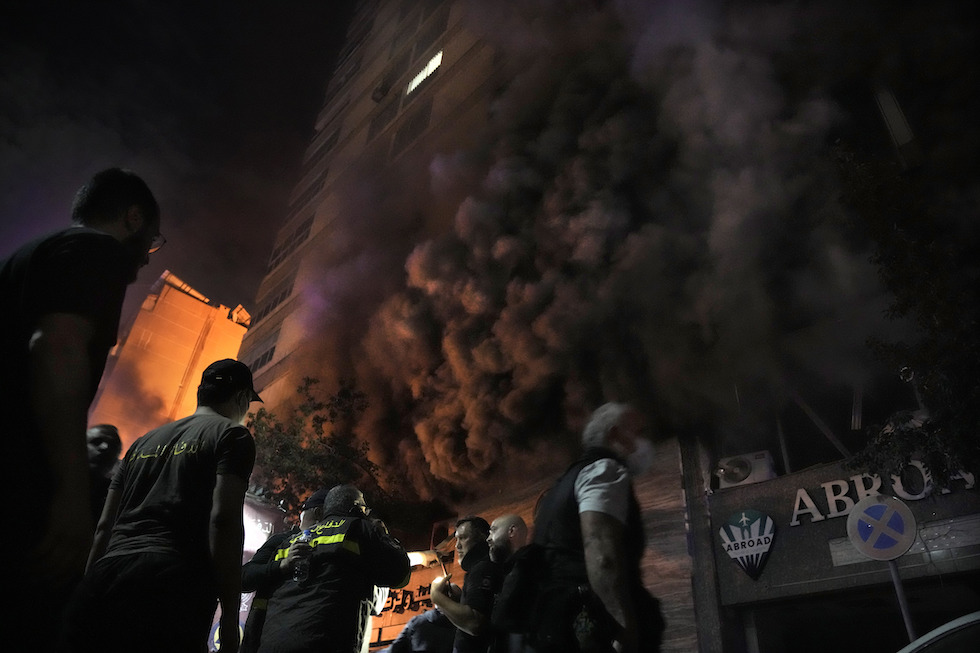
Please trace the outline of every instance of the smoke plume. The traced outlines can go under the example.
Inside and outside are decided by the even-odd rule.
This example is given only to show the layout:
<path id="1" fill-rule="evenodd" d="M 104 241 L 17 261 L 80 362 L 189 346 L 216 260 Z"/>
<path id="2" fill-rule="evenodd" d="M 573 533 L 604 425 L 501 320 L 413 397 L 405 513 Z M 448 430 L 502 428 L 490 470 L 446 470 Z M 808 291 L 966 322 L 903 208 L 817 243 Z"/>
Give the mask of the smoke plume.
<path id="1" fill-rule="evenodd" d="M 723 424 L 757 397 L 758 414 L 738 418 L 762 426 L 793 384 L 804 378 L 859 384 L 869 372 L 865 339 L 889 328 L 882 315 L 888 303 L 870 263 L 868 244 L 851 231 L 830 146 L 839 130 L 855 120 L 836 88 L 903 69 L 893 29 L 923 18 L 894 11 L 891 25 L 875 23 L 874 6 L 859 18 L 835 3 L 583 2 L 537 0 L 504 10 L 478 1 L 467 5 L 467 26 L 498 49 L 508 83 L 492 103 L 489 127 L 472 145 L 403 164 L 406 170 L 425 164 L 431 184 L 422 190 L 394 175 L 351 189 L 331 232 L 334 246 L 324 257 L 321 281 L 304 289 L 322 309 L 307 316 L 318 334 L 307 369 L 355 373 L 372 404 L 360 427 L 378 463 L 423 495 L 481 487 L 494 479 L 555 465 L 575 443 L 583 417 L 604 400 L 631 400 L 652 415 L 662 433 L 706 423 Z M 922 26 L 939 24 L 952 29 L 955 15 L 936 10 Z"/>

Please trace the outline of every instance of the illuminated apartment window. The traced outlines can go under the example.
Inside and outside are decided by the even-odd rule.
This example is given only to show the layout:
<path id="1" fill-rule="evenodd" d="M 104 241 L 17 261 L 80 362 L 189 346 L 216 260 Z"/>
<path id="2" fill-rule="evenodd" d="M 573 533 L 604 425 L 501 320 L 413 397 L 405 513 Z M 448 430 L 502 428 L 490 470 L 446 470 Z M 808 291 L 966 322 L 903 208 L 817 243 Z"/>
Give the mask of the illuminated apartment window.
<path id="1" fill-rule="evenodd" d="M 414 91 L 428 78 L 435 73 L 442 63 L 443 51 L 440 50 L 430 59 L 424 67 L 408 84 L 406 88 L 405 94 L 408 95 Z"/>

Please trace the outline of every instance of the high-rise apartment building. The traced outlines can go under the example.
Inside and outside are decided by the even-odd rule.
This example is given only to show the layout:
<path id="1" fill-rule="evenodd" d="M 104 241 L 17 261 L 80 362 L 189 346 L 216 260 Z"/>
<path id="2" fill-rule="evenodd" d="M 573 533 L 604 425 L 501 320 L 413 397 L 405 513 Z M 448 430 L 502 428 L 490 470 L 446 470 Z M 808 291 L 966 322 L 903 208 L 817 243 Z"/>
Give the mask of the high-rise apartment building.
<path id="1" fill-rule="evenodd" d="M 154 284 L 141 306 L 131 326 L 110 354 L 107 369 L 90 412 L 89 424 L 108 423 L 118 427 L 123 443 L 123 450 L 144 433 L 163 424 L 191 414 L 196 408 L 196 390 L 204 369 L 212 362 L 225 358 L 236 358 L 249 322 L 249 314 L 240 306 L 234 309 L 214 303 L 169 271 L 165 271 Z"/>
<path id="2" fill-rule="evenodd" d="M 447 0 L 382 0 L 357 3 L 349 24 L 346 42 L 338 58 L 304 161 L 302 177 L 294 191 L 257 294 L 255 315 L 242 347 L 241 359 L 253 369 L 258 387 L 271 408 L 295 387 L 295 356 L 311 333 L 303 315 L 311 301 L 302 291 L 325 281 L 316 277 L 337 255 L 330 226 L 346 208 L 344 195 L 356 188 L 361 171 L 383 178 L 390 169 L 399 168 L 405 188 L 428 186 L 428 169 L 419 169 L 413 184 L 409 159 L 445 148 L 452 151 L 485 124 L 495 62 L 493 50 L 462 25 L 463 4 Z M 408 191 L 403 202 L 409 205 L 418 200 Z"/>
<path id="3" fill-rule="evenodd" d="M 380 430 L 413 428 L 409 437 L 372 449 L 403 465 L 393 483 L 410 483 L 418 467 L 432 466 L 441 481 L 483 464 L 465 480 L 472 489 L 501 467 L 517 468 L 510 435 L 550 425 L 552 415 L 597 401 L 576 378 L 596 376 L 614 389 L 638 381 L 637 396 L 662 394 L 649 408 L 676 406 L 681 434 L 660 433 L 656 466 L 635 484 L 648 537 L 642 568 L 645 584 L 661 599 L 667 623 L 663 652 L 852 650 L 855 632 L 874 632 L 869 650 L 898 650 L 906 634 L 893 583 L 900 569 L 920 632 L 980 607 L 980 494 L 973 474 L 958 474 L 951 487 L 934 491 L 924 466 L 916 460 L 909 479 L 846 466 L 840 436 L 859 443 L 875 412 L 892 413 L 886 383 L 874 398 L 853 384 L 877 374 L 859 354 L 880 298 L 859 280 L 864 252 L 851 252 L 826 219 L 836 212 L 826 191 L 839 183 L 818 144 L 832 142 L 829 116 L 848 103 L 820 99 L 825 90 L 788 83 L 789 61 L 810 61 L 816 50 L 768 60 L 763 52 L 785 39 L 783 10 L 768 23 L 733 12 L 726 25 L 697 3 L 488 3 L 463 0 L 379 0 L 358 2 L 288 209 L 257 295 L 255 319 L 241 349 L 270 408 L 291 395 L 302 373 L 336 376 L 356 357 L 359 333 L 322 327 L 348 322 L 355 330 L 396 313 L 372 312 L 386 292 L 367 284 L 405 281 L 358 272 L 390 253 L 385 272 L 422 271 L 406 285 L 403 320 L 392 319 L 372 363 L 387 355 L 399 359 L 379 375 L 417 363 L 410 354 L 400 358 L 400 331 L 450 292 L 458 315 L 489 327 L 438 332 L 446 324 L 422 320 L 406 348 L 431 339 L 437 362 L 396 380 L 402 393 L 423 406 L 413 415 L 372 415 Z M 485 320 L 481 284 L 494 273 L 456 275 L 436 257 L 414 257 L 413 245 L 429 238 L 429 250 L 483 246 L 476 238 L 438 239 L 451 229 L 445 195 L 430 191 L 457 162 L 493 149 L 497 164 L 511 152 L 506 141 L 479 140 L 492 120 L 534 110 L 535 74 L 511 84 L 504 66 L 533 65 L 536 58 L 566 86 L 545 104 L 540 135 L 514 138 L 545 159 L 566 122 L 578 158 L 531 203 L 513 212 L 509 194 L 492 208 L 528 219 L 532 250 L 560 241 L 540 277 L 525 273 L 524 286 L 577 274 L 552 313 L 511 302 Z M 889 564 L 864 554 L 846 524 L 859 502 L 881 492 L 908 500 L 914 519 L 899 524 L 918 538 Z M 541 469 L 458 508 L 464 514 L 532 513 L 539 493 L 549 483 L 563 433 L 536 433 Z M 558 38 L 581 39 L 568 52 L 602 50 L 603 34 L 585 15 L 637 20 L 628 68 L 590 59 L 587 73 L 562 67 Z M 373 648 L 388 644 L 411 615 L 429 607 L 427 579 L 392 593 L 368 640 Z M 873 95 L 905 168 L 917 159 L 912 129 L 891 91 L 879 86 Z M 605 302 L 610 310 L 583 334 L 562 328 Z M 561 370 L 563 336 L 589 355 Z M 575 127 L 577 105 L 601 105 L 588 129 Z M 524 14 L 520 33 L 504 33 L 515 24 L 495 20 L 506 7 Z M 860 111 L 847 109 L 860 140 L 874 138 Z M 506 366 L 494 339 L 506 335 L 517 365 Z M 380 246 L 403 239 L 407 214 L 419 216 L 403 249 Z M 331 357 L 314 343 L 339 337 L 332 347 L 355 355 Z M 462 212 L 464 229 L 478 230 L 478 211 Z M 548 31 L 561 12 L 574 16 L 563 31 Z M 501 35 L 501 54 L 475 32 Z M 551 388 L 554 392 L 505 393 L 506 382 L 521 389 Z M 613 261 L 630 264 L 613 275 L 601 269 Z M 836 51 L 816 30 L 811 42 Z M 560 392 L 565 407 L 544 405 Z M 539 378 L 572 382 L 557 389 Z M 629 166 L 650 174 L 623 176 Z M 630 246 L 604 248 L 618 238 Z M 412 304 L 411 292 L 430 300 Z"/>
<path id="4" fill-rule="evenodd" d="M 499 84 L 500 57 L 492 46 L 472 31 L 464 2 L 449 0 L 382 0 L 357 3 L 304 160 L 302 177 L 293 192 L 285 221 L 277 234 L 266 273 L 257 293 L 253 322 L 244 340 L 240 358 L 250 366 L 266 406 L 274 410 L 294 391 L 302 375 L 310 373 L 310 339 L 325 337 L 312 316 L 331 312 L 346 320 L 346 312 L 364 310 L 362 306 L 330 305 L 321 290 L 344 277 L 345 257 L 351 257 L 351 246 L 336 239 L 349 238 L 357 218 L 346 213 L 369 203 L 376 212 L 390 209 L 419 215 L 415 233 L 436 235 L 451 228 L 449 215 L 440 215 L 441 208 L 430 192 L 433 159 L 480 150 L 479 136 L 485 131 Z M 664 563 L 678 578 L 659 581 L 657 593 L 674 592 L 669 612 L 674 625 L 674 650 L 690 650 L 693 636 L 687 555 L 684 550 L 683 511 L 677 506 L 680 489 L 662 494 L 658 504 L 670 504 L 671 523 L 658 522 L 662 548 L 670 544 L 669 563 Z M 372 649 L 389 644 L 409 618 L 430 606 L 427 583 L 420 580 L 410 587 L 394 591 L 366 638 Z M 485 512 L 490 517 L 506 509 L 529 514 L 534 499 L 510 496 Z M 389 231 L 372 232 L 373 245 L 401 237 L 397 225 Z M 380 187 L 398 197 L 364 199 L 361 194 Z M 673 482 L 676 467 L 665 462 L 666 474 Z M 365 288 L 365 304 L 377 296 Z"/>

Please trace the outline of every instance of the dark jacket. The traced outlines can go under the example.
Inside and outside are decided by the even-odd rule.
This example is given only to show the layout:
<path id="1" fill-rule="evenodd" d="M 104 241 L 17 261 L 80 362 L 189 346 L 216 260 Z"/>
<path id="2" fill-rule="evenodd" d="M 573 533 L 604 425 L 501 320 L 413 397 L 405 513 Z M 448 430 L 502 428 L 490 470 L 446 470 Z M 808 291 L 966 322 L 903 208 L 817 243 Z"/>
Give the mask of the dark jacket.
<path id="1" fill-rule="evenodd" d="M 452 650 L 456 628 L 448 618 L 439 609 L 429 609 L 409 620 L 387 650 L 387 653 L 450 653 Z"/>
<path id="2" fill-rule="evenodd" d="M 370 520 L 351 515 L 330 515 L 311 529 L 313 536 L 309 579 L 299 582 L 288 580 L 275 589 L 269 600 L 259 653 L 353 653 L 358 650 L 374 594 L 374 587 L 403 587 L 410 580 L 410 566 L 407 554 L 399 542 Z M 284 558 L 297 534 L 283 541 L 276 553 L 276 560 Z"/>
<path id="3" fill-rule="evenodd" d="M 282 543 L 298 533 L 298 528 L 294 527 L 292 529 L 273 534 L 255 553 L 249 562 L 242 566 L 242 593 L 255 592 L 245 626 L 239 653 L 255 653 L 258 649 L 267 609 L 268 599 L 279 585 L 287 580 L 280 568 L 280 560 L 276 555 Z"/>

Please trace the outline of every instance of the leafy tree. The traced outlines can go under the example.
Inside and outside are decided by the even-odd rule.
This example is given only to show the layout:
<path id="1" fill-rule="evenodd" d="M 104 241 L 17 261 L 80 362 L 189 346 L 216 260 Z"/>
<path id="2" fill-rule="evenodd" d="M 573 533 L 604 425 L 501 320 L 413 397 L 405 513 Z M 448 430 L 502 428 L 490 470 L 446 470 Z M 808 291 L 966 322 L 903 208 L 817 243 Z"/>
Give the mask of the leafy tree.
<path id="1" fill-rule="evenodd" d="M 849 463 L 856 468 L 869 468 L 885 474 L 898 474 L 914 456 L 929 467 L 937 484 L 944 487 L 958 470 L 980 472 L 980 439 L 976 436 L 980 420 L 980 299 L 980 264 L 976 229 L 962 229 L 962 218 L 943 196 L 954 196 L 945 180 L 920 169 L 901 173 L 893 163 L 862 156 L 841 146 L 837 153 L 845 185 L 844 201 L 855 210 L 875 247 L 872 259 L 886 288 L 895 296 L 888 315 L 896 319 L 907 319 L 915 329 L 910 341 L 888 342 L 873 339 L 869 345 L 914 387 L 920 406 L 894 413 L 885 424 L 871 428 L 869 445 Z"/>
<path id="2" fill-rule="evenodd" d="M 296 391 L 301 400 L 291 413 L 282 417 L 263 407 L 250 419 L 249 426 L 256 439 L 256 463 L 251 482 L 263 490 L 255 493 L 270 499 L 291 514 L 295 514 L 305 497 L 319 487 L 345 483 L 357 485 L 367 494 L 378 488 L 376 476 L 378 468 L 368 457 L 368 443 L 358 441 L 354 426 L 368 404 L 365 394 L 355 388 L 353 380 L 341 380 L 339 389 L 324 401 L 314 394 L 320 380 L 305 376 Z"/>

